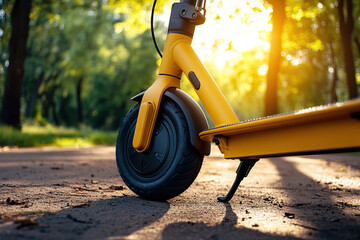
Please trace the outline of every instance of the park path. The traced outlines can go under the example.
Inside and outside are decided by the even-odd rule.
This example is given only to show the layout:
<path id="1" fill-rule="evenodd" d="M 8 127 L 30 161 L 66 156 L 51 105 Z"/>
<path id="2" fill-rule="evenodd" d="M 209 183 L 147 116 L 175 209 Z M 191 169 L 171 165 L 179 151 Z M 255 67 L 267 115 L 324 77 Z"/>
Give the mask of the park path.
<path id="1" fill-rule="evenodd" d="M 236 194 L 229 204 L 217 203 L 216 198 L 226 193 L 233 181 L 238 162 L 231 160 L 224 160 L 218 150 L 213 146 L 211 156 L 205 158 L 204 163 L 199 175 L 191 187 L 180 196 L 165 202 L 154 202 L 140 199 L 126 187 L 119 176 L 116 168 L 114 147 L 97 146 L 85 148 L 53 148 L 5 149 L 0 153 L 0 239 L 187 239 L 360 239 L 360 155 L 343 154 L 263 159 L 257 163 L 248 177 L 244 180 Z"/>

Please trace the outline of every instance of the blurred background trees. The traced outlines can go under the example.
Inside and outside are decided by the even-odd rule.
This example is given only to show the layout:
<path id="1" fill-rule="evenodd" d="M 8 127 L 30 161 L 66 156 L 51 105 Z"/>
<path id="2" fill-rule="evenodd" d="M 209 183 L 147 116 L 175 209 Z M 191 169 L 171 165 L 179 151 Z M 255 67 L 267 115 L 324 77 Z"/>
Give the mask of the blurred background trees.
<path id="1" fill-rule="evenodd" d="M 24 65 L 26 54 L 27 41 L 29 30 L 29 13 L 30 15 L 32 1 L 20 0 L 16 0 L 13 6 L 11 14 L 11 34 L 8 51 L 9 51 L 8 69 L 4 87 L 4 95 L 2 103 L 2 110 L 0 116 L 1 121 L 6 124 L 11 125 L 17 128 L 20 128 L 20 107 L 21 89 L 24 72 Z"/>
<path id="2" fill-rule="evenodd" d="M 207 3 L 207 22 L 195 31 L 194 46 L 238 115 L 242 120 L 280 112 L 286 112 L 312 106 L 351 99 L 358 96 L 360 80 L 360 2 L 352 0 L 322 0 L 316 1 L 294 0 L 280 1 L 284 4 L 275 8 L 279 1 L 258 0 L 254 1 L 230 1 L 212 0 Z M 95 128 L 113 130 L 119 127 L 121 120 L 133 104 L 129 99 L 137 93 L 144 90 L 154 81 L 160 61 L 152 42 L 149 27 L 150 11 L 153 0 L 89 0 L 33 0 L 29 20 L 29 30 L 21 89 L 19 114 L 20 120 L 74 127 L 85 125 Z M 11 21 L 16 0 L 0 0 L 0 99 L 6 98 L 5 81 L 10 78 Z M 171 1 L 160 0 L 157 7 L 156 35 L 159 42 L 163 46 Z M 196 98 L 187 81 L 183 81 L 182 87 Z M 5 104 L 1 104 L 0 112 L 10 113 Z M 265 105 L 265 96 L 270 96 L 270 106 Z M 7 125 L 21 126 L 15 122 L 10 123 L 3 120 Z M 274 45 L 272 38 L 277 40 L 278 47 Z M 274 84 L 269 88 L 268 80 Z"/>

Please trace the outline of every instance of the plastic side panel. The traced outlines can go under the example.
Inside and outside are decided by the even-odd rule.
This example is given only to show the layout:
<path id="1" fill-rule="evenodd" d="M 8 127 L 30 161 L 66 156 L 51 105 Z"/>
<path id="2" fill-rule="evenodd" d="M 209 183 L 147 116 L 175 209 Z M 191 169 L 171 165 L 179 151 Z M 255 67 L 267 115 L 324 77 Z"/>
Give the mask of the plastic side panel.
<path id="1" fill-rule="evenodd" d="M 339 118 L 293 126 L 289 126 L 281 128 L 269 129 L 261 131 L 256 131 L 227 137 L 227 145 L 224 150 L 225 158 L 262 157 L 301 155 L 317 153 L 332 152 L 351 151 L 360 149 L 360 121 L 349 117 Z"/>

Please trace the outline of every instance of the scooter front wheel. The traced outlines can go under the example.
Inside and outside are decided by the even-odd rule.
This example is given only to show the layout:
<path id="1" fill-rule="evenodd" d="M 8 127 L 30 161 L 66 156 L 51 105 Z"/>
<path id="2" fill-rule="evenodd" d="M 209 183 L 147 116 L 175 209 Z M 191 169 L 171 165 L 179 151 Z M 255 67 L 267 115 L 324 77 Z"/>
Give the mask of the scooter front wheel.
<path id="1" fill-rule="evenodd" d="M 142 153 L 137 152 L 132 146 L 132 142 L 136 124 L 139 108 L 139 104 L 133 107 L 126 116 L 119 130 L 116 146 L 116 159 L 119 172 L 123 180 L 128 187 L 142 198 L 154 200 L 165 200 L 176 196 L 182 193 L 192 184 L 201 168 L 203 157 L 193 146 L 190 141 L 189 130 L 185 117 L 183 113 L 176 103 L 169 99 L 163 99 L 154 130 L 150 146 L 148 150 Z"/>

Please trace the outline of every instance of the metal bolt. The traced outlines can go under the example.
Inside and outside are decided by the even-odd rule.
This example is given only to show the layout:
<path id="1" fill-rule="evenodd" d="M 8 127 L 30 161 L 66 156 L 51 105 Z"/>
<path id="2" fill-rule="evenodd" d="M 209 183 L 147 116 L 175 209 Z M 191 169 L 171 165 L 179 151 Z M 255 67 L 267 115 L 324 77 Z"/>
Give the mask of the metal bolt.
<path id="1" fill-rule="evenodd" d="M 216 145 L 219 145 L 220 143 L 219 139 L 216 137 L 215 138 L 214 136 L 213 141 Z"/>

